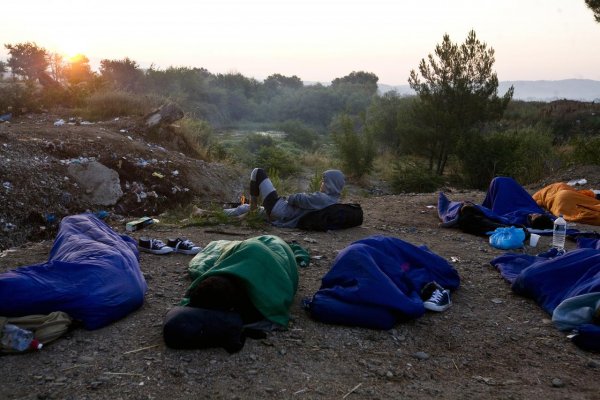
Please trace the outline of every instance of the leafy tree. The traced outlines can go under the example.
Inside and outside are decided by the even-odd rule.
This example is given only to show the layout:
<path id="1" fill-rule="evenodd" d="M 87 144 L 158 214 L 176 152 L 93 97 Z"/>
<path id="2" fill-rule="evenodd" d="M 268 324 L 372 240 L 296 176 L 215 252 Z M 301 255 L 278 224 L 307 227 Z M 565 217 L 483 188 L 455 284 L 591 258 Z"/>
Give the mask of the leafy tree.
<path id="1" fill-rule="evenodd" d="M 369 130 L 373 132 L 375 139 L 384 147 L 394 152 L 401 152 L 401 144 L 406 133 L 413 125 L 412 109 L 414 101 L 414 96 L 408 97 L 400 97 L 395 91 L 391 91 L 379 96 L 375 96 L 372 101 L 367 110 L 366 124 Z"/>
<path id="2" fill-rule="evenodd" d="M 585 0 L 586 5 L 593 11 L 595 20 L 600 23 L 600 0 Z"/>
<path id="3" fill-rule="evenodd" d="M 9 44 L 5 44 L 5 47 L 8 51 L 10 56 L 7 63 L 11 70 L 14 74 L 24 76 L 26 79 L 31 80 L 37 79 L 39 75 L 45 71 L 49 65 L 48 60 L 48 54 L 47 50 L 39 46 L 33 42 L 26 42 L 13 45 Z"/>
<path id="4" fill-rule="evenodd" d="M 68 63 L 64 70 L 64 74 L 68 82 L 72 85 L 76 85 L 85 82 L 89 82 L 93 80 L 94 75 L 89 64 L 89 60 L 84 54 L 78 54 L 71 58 Z"/>
<path id="5" fill-rule="evenodd" d="M 450 155 L 454 154 L 459 138 L 470 134 L 483 124 L 500 118 L 511 99 L 514 91 L 512 86 L 502 98 L 497 96 L 498 78 L 492 68 L 495 61 L 494 50 L 478 40 L 473 29 L 460 46 L 451 42 L 449 35 L 444 35 L 442 43 L 436 46 L 434 55 L 430 54 L 427 60 L 422 59 L 419 65 L 419 73 L 412 69 L 408 81 L 410 86 L 417 94 L 419 100 L 415 105 L 416 116 L 431 132 L 429 147 L 430 164 L 438 175 L 442 175 Z"/>
<path id="6" fill-rule="evenodd" d="M 359 71 L 353 71 L 348 75 L 341 78 L 337 78 L 332 81 L 332 87 L 336 87 L 344 84 L 348 84 L 359 85 L 369 89 L 369 91 L 374 94 L 378 88 L 377 83 L 379 79 L 375 74 L 369 72 Z"/>
<path id="7" fill-rule="evenodd" d="M 301 79 L 295 75 L 289 77 L 279 74 L 273 74 L 268 77 L 264 80 L 263 84 L 267 90 L 271 92 L 276 91 L 283 89 L 298 89 L 303 87 L 303 83 Z"/>
<path id="8" fill-rule="evenodd" d="M 64 77 L 64 59 L 62 55 L 55 52 L 48 55 L 48 59 L 51 78 L 58 82 L 62 81 Z"/>
<path id="9" fill-rule="evenodd" d="M 7 63 L 3 61 L 0 60 L 0 74 L 7 72 Z"/>
<path id="10" fill-rule="evenodd" d="M 127 57 L 122 60 L 114 60 L 102 59 L 100 65 L 100 72 L 102 77 L 110 84 L 119 89 L 129 90 L 133 90 L 137 89 L 143 76 L 143 73 L 138 64 Z"/>

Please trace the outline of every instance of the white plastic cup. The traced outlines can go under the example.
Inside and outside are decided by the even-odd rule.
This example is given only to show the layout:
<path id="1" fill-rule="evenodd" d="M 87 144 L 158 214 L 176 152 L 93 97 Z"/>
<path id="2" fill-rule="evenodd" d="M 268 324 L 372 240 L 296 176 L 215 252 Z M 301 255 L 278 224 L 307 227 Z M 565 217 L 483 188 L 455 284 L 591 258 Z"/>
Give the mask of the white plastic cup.
<path id="1" fill-rule="evenodd" d="M 536 247 L 540 238 L 540 235 L 532 233 L 530 235 L 530 239 L 529 243 L 531 247 Z"/>

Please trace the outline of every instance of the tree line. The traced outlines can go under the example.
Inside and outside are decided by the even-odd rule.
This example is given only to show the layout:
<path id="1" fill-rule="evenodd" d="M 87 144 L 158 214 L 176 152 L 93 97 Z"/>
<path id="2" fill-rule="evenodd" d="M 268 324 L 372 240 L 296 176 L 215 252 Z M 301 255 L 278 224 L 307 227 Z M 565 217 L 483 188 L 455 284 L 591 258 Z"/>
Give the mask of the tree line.
<path id="1" fill-rule="evenodd" d="M 97 93 L 116 92 L 138 95 L 153 95 L 180 105 L 191 118 L 204 121 L 214 128 L 238 127 L 247 124 L 258 124 L 283 130 L 291 141 L 304 150 L 314 149 L 327 142 L 332 142 L 345 171 L 359 177 L 373 170 L 376 157 L 384 153 L 393 154 L 393 179 L 399 189 L 417 186 L 422 190 L 433 188 L 449 175 L 460 176 L 463 184 L 483 188 L 494 175 L 507 174 L 529 180 L 536 179 L 547 170 L 548 156 L 557 145 L 557 139 L 564 138 L 572 130 L 590 137 L 600 133 L 598 117 L 577 114 L 577 124 L 569 122 L 562 126 L 544 113 L 544 104 L 531 105 L 512 101 L 513 87 L 503 94 L 498 94 L 498 77 L 494 70 L 495 52 L 471 30 L 463 43 L 455 43 L 445 34 L 440 44 L 412 70 L 407 79 L 416 96 L 401 96 L 394 92 L 379 94 L 377 89 L 378 77 L 370 72 L 356 70 L 327 84 L 305 85 L 299 77 L 273 74 L 261 82 L 238 73 L 214 74 L 203 68 L 178 67 L 142 69 L 133 59 L 102 60 L 98 72 L 92 71 L 88 58 L 81 54 L 67 61 L 32 42 L 5 45 L 9 52 L 9 60 L 0 63 L 0 71 L 11 70 L 15 87 L 41 86 L 41 90 L 54 105 L 79 107 Z M 0 114 L 10 101 L 17 104 L 19 95 L 11 92 L 12 96 L 0 96 Z"/>

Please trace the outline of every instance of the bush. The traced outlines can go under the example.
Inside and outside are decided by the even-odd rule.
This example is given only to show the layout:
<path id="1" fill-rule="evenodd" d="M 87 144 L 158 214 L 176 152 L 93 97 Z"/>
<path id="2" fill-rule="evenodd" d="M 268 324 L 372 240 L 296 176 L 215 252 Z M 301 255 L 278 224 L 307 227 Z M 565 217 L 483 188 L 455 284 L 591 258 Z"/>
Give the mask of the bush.
<path id="1" fill-rule="evenodd" d="M 568 158 L 572 163 L 580 165 L 600 165 L 600 135 L 597 136 L 587 137 L 580 136 L 573 138 L 569 143 L 572 148 L 572 151 Z"/>
<path id="2" fill-rule="evenodd" d="M 278 126 L 278 129 L 286 133 L 286 140 L 287 140 L 307 150 L 313 149 L 318 141 L 319 136 L 315 131 L 300 121 L 294 120 L 288 120 Z"/>
<path id="3" fill-rule="evenodd" d="M 288 176 L 298 171 L 298 165 L 289 153 L 275 146 L 262 146 L 258 152 L 255 159 L 255 165 L 267 170 L 276 170 L 283 176 Z"/>
<path id="4" fill-rule="evenodd" d="M 469 138 L 468 142 L 464 141 L 459 144 L 459 158 L 461 162 L 464 182 L 467 186 L 482 189 L 487 188 L 492 178 L 500 175 L 513 177 L 523 185 L 539 180 L 547 174 L 553 161 L 558 158 L 552 144 L 552 137 L 549 132 L 534 128 L 526 128 L 505 132 L 496 132 L 485 135 L 474 135 Z"/>
<path id="5" fill-rule="evenodd" d="M 395 192 L 400 193 L 427 193 L 436 191 L 443 183 L 442 177 L 430 171 L 426 164 L 418 159 L 410 157 L 404 157 L 394 163 L 394 175 L 391 184 Z"/>
<path id="6" fill-rule="evenodd" d="M 189 118 L 185 118 L 180 121 L 180 129 L 176 130 L 175 132 L 181 139 L 188 152 L 190 151 L 197 157 L 204 160 L 208 160 L 211 156 L 209 151 L 213 134 L 212 128 L 208 122 Z"/>
<path id="7" fill-rule="evenodd" d="M 338 153 L 343 165 L 344 171 L 358 178 L 369 173 L 373 168 L 373 164 L 375 156 L 375 149 L 372 136 L 367 131 L 355 129 L 356 123 L 353 118 L 347 115 L 340 115 L 332 124 L 332 136 Z"/>
<path id="8" fill-rule="evenodd" d="M 0 82 L 0 114 L 9 113 L 19 114 L 28 110 L 37 110 L 39 107 L 39 99 L 38 90 L 33 84 L 26 82 Z"/>
<path id="9" fill-rule="evenodd" d="M 122 91 L 103 91 L 92 94 L 87 100 L 81 113 L 84 118 L 95 120 L 118 117 L 118 116 L 135 115 L 141 116 L 146 114 L 164 102 L 157 96 L 144 96 Z"/>

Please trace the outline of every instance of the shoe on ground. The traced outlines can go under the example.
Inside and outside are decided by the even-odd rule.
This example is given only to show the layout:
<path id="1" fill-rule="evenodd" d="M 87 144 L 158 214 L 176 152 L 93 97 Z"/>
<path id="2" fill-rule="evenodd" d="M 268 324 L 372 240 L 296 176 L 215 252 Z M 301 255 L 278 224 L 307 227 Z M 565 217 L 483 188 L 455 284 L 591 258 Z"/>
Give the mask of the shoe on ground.
<path id="1" fill-rule="evenodd" d="M 148 238 L 140 238 L 138 242 L 138 247 L 141 251 L 159 255 L 168 254 L 173 252 L 173 248 L 166 245 L 161 240 Z"/>
<path id="2" fill-rule="evenodd" d="M 424 306 L 427 310 L 439 312 L 442 312 L 446 310 L 451 306 L 450 291 L 446 289 L 440 288 L 435 288 L 431 295 L 428 299 L 424 301 Z"/>
<path id="3" fill-rule="evenodd" d="M 172 248 L 174 252 L 186 254 L 190 255 L 194 255 L 200 252 L 202 249 L 201 247 L 197 246 L 189 240 L 180 238 L 174 239 L 169 239 L 166 245 Z"/>

